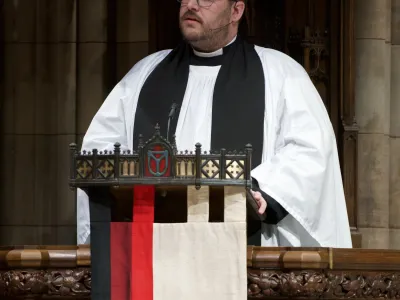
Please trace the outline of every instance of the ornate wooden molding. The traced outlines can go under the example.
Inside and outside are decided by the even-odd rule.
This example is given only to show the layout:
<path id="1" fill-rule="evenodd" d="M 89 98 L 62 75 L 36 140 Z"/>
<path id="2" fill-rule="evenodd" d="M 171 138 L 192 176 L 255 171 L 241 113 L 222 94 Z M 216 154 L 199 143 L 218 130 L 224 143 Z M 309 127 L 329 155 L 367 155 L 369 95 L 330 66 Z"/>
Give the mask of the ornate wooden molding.
<path id="1" fill-rule="evenodd" d="M 381 273 L 362 271 L 317 271 L 313 270 L 285 271 L 248 269 L 248 299 L 256 299 L 285 298 L 303 298 L 346 299 L 350 298 L 367 299 L 395 299 L 400 297 L 400 272 L 385 272 Z M 58 270 L 48 271 L 40 270 L 22 271 L 14 270 L 0 273 L 0 296 L 5 298 L 18 297 L 25 298 L 37 296 L 49 298 L 90 299 L 91 287 L 91 274 L 89 268 L 71 270 Z"/>
<path id="2" fill-rule="evenodd" d="M 54 270 L 12 270 L 4 272 L 0 272 L 0 299 L 4 299 L 1 297 L 26 297 L 26 298 L 34 296 L 59 297 L 69 297 L 75 299 L 90 298 L 91 288 L 91 275 L 90 268 L 68 269 L 60 269 Z"/>
<path id="3" fill-rule="evenodd" d="M 248 299 L 293 298 L 298 299 L 303 298 L 344 299 L 350 298 L 359 299 L 400 299 L 400 251 L 317 248 L 282 248 L 248 247 L 247 252 L 248 278 Z M 57 299 L 90 299 L 91 289 L 90 250 L 87 246 L 77 247 L 61 247 L 32 246 L 28 247 L 0 247 L 0 299 L 30 299 L 34 298 Z"/>
<path id="4" fill-rule="evenodd" d="M 248 299 L 269 299 L 272 297 L 285 298 L 289 297 L 294 298 L 305 298 L 344 299 L 352 298 L 359 299 L 368 299 L 372 298 L 377 299 L 394 299 L 400 297 L 400 273 L 387 273 L 355 272 L 314 271 L 309 271 L 280 272 L 272 271 L 249 271 L 248 276 Z"/>
<path id="5" fill-rule="evenodd" d="M 90 266 L 91 262 L 90 247 L 86 245 L 80 246 L 6 246 L 0 247 L 0 299 L 13 299 L 13 297 L 26 298 L 34 297 L 32 296 L 60 299 L 60 297 L 70 299 L 90 299 L 91 285 L 91 275 Z"/>

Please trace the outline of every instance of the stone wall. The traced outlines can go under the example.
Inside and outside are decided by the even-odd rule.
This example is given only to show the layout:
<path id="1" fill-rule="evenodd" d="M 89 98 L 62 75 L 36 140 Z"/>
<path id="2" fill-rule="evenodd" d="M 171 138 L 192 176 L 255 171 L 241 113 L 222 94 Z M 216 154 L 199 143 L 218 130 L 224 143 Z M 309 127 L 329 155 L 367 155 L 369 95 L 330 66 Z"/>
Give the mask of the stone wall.
<path id="1" fill-rule="evenodd" d="M 5 0 L 3 10 L 2 37 L 4 41 L 4 66 L 0 89 L 3 94 L 1 98 L 0 115 L 2 133 L 0 159 L 2 167 L 0 193 L 0 244 L 76 244 L 76 206 L 73 192 L 68 189 L 68 143 L 79 142 L 95 113 L 113 86 L 137 61 L 148 53 L 148 9 L 147 0 L 133 1 L 83 0 Z"/>
<path id="2" fill-rule="evenodd" d="M 359 146 L 358 224 L 363 237 L 363 248 L 400 248 L 400 242 L 397 238 L 400 234 L 400 215 L 400 190 L 399 186 L 400 174 L 400 146 L 399 141 L 400 127 L 400 50 L 399 46 L 400 38 L 400 0 L 356 0 L 356 6 L 355 32 L 356 36 L 355 46 L 356 50 L 356 106 L 357 120 L 360 127 Z"/>

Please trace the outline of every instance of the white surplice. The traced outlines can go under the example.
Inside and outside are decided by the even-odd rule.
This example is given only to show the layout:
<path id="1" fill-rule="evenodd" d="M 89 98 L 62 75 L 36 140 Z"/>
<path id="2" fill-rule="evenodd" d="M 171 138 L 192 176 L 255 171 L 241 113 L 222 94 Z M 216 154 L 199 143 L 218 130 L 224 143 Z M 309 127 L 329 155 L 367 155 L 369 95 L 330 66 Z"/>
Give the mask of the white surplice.
<path id="1" fill-rule="evenodd" d="M 265 79 L 265 103 L 264 136 L 262 164 L 252 170 L 252 176 L 257 179 L 261 189 L 281 204 L 290 213 L 276 225 L 263 224 L 262 246 L 281 246 L 308 247 L 313 246 L 347 248 L 351 248 L 352 244 L 335 137 L 331 123 L 324 104 L 304 68 L 287 55 L 277 51 L 255 46 L 263 66 Z M 135 112 L 140 91 L 147 77 L 171 50 L 165 50 L 153 54 L 138 62 L 116 86 L 107 98 L 93 119 L 83 141 L 82 149 L 113 150 L 113 145 L 117 142 L 121 143 L 123 150 L 132 149 Z M 194 150 L 195 143 L 200 142 L 205 150 L 210 148 L 213 92 L 216 80 L 220 67 L 191 66 L 187 87 L 180 112 L 176 132 L 176 139 L 178 150 Z M 88 241 L 90 234 L 90 222 L 88 197 L 82 190 L 78 189 L 77 205 L 78 245 Z M 220 55 L 220 50 L 208 55 Z"/>

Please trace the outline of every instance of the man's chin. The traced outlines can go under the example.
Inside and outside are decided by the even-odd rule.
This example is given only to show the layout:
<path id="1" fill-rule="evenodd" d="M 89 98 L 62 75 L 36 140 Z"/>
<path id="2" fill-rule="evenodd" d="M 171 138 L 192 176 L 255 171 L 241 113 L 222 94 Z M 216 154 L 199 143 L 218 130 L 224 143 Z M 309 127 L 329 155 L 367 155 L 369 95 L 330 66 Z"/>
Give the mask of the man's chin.
<path id="1" fill-rule="evenodd" d="M 198 32 L 185 32 L 184 30 L 183 35 L 184 39 L 189 42 L 196 42 L 202 40 L 203 34 Z"/>
<path id="2" fill-rule="evenodd" d="M 182 28 L 181 26 L 181 31 L 184 38 L 186 40 L 190 42 L 193 42 L 201 40 L 204 35 L 204 33 L 197 29 L 193 28 L 184 27 Z"/>

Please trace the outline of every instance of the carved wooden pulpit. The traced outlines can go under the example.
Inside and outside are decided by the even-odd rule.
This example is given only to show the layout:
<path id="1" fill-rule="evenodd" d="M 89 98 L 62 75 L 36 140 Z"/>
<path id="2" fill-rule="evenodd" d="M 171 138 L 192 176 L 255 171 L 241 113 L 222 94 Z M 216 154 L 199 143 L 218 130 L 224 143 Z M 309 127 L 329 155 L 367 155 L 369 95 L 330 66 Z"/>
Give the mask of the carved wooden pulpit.
<path id="1" fill-rule="evenodd" d="M 256 205 L 250 194 L 252 147 L 248 144 L 242 152 L 229 152 L 223 149 L 218 152 L 203 153 L 200 144 L 195 144 L 195 151 L 178 152 L 174 142 L 170 143 L 162 137 L 157 126 L 154 136 L 146 142 L 141 139 L 137 152 L 122 151 L 118 143 L 112 152 L 99 152 L 95 149 L 90 152 L 78 152 L 75 144 L 71 144 L 71 160 L 70 185 L 85 191 L 89 197 L 91 230 L 92 299 L 134 300 L 217 299 L 242 300 L 247 298 L 246 246 L 246 222 L 248 207 Z"/>

